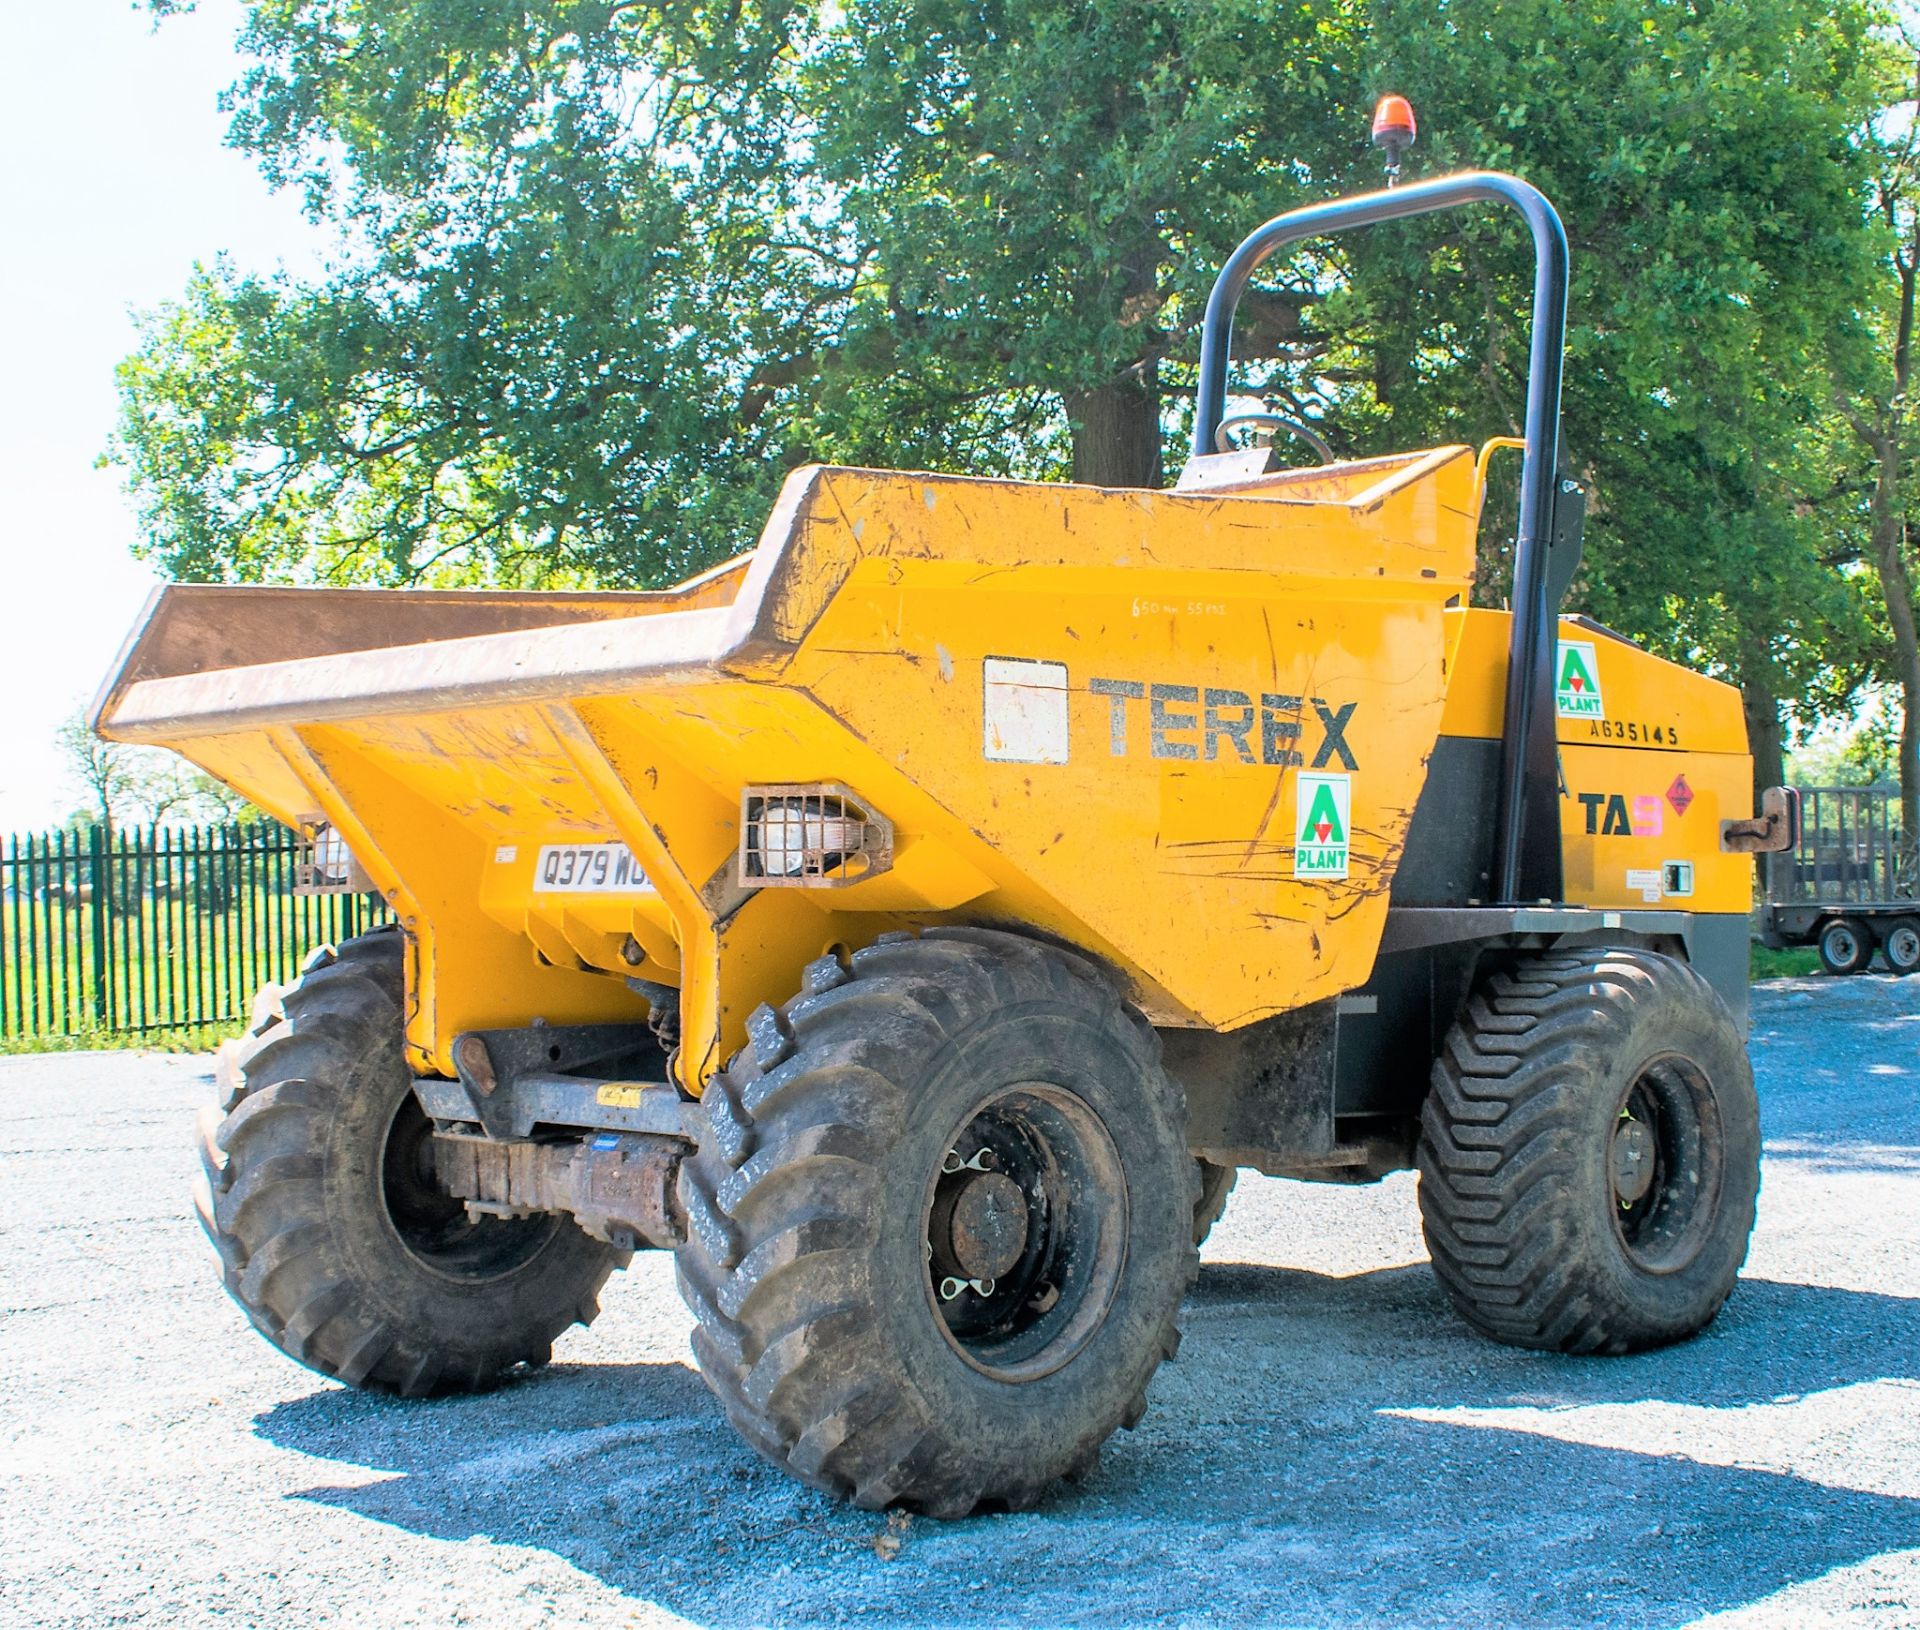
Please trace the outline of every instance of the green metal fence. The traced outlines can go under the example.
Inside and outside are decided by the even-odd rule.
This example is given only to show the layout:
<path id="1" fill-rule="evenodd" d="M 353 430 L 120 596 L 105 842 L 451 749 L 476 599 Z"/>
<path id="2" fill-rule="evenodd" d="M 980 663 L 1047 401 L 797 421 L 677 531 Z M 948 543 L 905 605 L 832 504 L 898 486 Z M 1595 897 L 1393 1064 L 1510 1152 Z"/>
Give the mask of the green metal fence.
<path id="1" fill-rule="evenodd" d="M 266 823 L 239 826 L 153 827 L 109 833 L 102 826 L 0 839 L 0 1038 L 106 1035 L 229 1024 L 245 1016 L 260 984 L 290 979 L 312 946 L 349 937 L 390 918 L 383 900 L 369 895 L 294 895 L 292 886 L 300 839 L 285 827 Z"/>

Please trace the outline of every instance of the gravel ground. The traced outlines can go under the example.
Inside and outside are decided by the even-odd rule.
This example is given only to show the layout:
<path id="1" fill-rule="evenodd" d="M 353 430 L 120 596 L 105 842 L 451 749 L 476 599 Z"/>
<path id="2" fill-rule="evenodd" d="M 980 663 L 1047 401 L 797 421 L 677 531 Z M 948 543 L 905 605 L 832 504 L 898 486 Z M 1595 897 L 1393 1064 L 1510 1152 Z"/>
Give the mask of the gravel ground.
<path id="1" fill-rule="evenodd" d="M 187 1203 L 191 1110 L 209 1091 L 204 1060 L 116 1054 L 0 1060 L 0 1620 L 8 1624 L 741 1625 L 771 1622 L 1614 1625 L 1920 1626 L 1920 980 L 1779 981 L 1756 990 L 1754 1042 L 1768 1137 L 1760 1222 L 1743 1285 L 1715 1327 L 1691 1345 L 1634 1359 L 1572 1360 L 1497 1349 L 1460 1327 L 1425 1267 L 1410 1176 L 1356 1192 L 1244 1177 L 1192 1296 L 1182 1357 L 1156 1380 L 1146 1421 L 1112 1443 L 1092 1480 L 1031 1513 L 944 1525 L 857 1513 L 789 1483 L 736 1442 L 687 1359 L 688 1321 L 658 1254 L 610 1285 L 602 1321 L 564 1339 L 548 1372 L 487 1399 L 401 1404 L 342 1391 L 269 1350 L 222 1294 Z"/>

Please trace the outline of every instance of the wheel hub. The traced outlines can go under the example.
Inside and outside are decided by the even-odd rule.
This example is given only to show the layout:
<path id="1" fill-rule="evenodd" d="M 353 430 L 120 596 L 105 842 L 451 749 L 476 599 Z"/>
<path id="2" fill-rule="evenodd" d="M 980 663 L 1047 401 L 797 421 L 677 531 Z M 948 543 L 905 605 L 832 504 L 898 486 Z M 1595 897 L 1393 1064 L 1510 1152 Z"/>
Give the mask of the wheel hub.
<path id="1" fill-rule="evenodd" d="M 1644 1199 L 1653 1186 L 1656 1164 L 1654 1139 L 1647 1125 L 1638 1119 L 1627 1117 L 1616 1122 L 1611 1151 L 1611 1178 L 1616 1197 L 1624 1205 L 1633 1205 Z"/>
<path id="2" fill-rule="evenodd" d="M 1055 1372 L 1093 1337 L 1116 1290 L 1125 1255 L 1127 1205 L 1124 1172 L 1112 1140 L 1096 1114 L 1078 1095 L 1042 1082 L 1005 1087 L 986 1096 L 956 1130 L 929 1181 L 925 1213 L 925 1254 L 930 1306 L 948 1340 L 971 1366 L 1004 1381 L 1027 1381 Z"/>
<path id="3" fill-rule="evenodd" d="M 979 1280 L 996 1280 L 1010 1271 L 1020 1260 L 1029 1236 L 1026 1195 L 1012 1179 L 998 1171 L 972 1172 L 954 1198 L 948 1228 L 948 1242 L 954 1261 L 962 1268 L 964 1277 Z"/>

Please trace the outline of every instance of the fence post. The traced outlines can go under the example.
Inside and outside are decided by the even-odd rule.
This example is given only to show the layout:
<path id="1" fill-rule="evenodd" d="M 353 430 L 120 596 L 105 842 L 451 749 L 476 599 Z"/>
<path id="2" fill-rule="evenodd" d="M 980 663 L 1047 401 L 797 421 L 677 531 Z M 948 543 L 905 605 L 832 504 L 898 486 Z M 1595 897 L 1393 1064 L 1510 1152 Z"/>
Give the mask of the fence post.
<path id="1" fill-rule="evenodd" d="M 110 918 L 109 877 L 104 855 L 101 826 L 96 823 L 89 827 L 89 871 L 91 888 L 92 968 L 94 988 L 94 1015 L 97 1028 L 103 1031 L 112 1028 L 108 986 L 110 960 L 108 943 Z"/>

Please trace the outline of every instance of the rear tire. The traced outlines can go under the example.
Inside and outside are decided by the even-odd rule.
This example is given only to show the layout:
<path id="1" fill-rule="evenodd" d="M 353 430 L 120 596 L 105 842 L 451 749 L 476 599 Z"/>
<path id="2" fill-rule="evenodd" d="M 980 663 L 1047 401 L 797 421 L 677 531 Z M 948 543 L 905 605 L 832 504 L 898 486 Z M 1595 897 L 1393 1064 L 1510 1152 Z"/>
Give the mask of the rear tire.
<path id="1" fill-rule="evenodd" d="M 1237 1182 L 1238 1168 L 1220 1166 L 1203 1159 L 1197 1159 L 1200 1187 L 1194 1210 L 1194 1245 L 1201 1247 L 1224 1214 L 1230 1196 Z"/>
<path id="2" fill-rule="evenodd" d="M 1424 1110 L 1418 1160 L 1424 1230 L 1436 1272 L 1463 1317 L 1484 1333 L 1507 1344 L 1577 1353 L 1621 1353 L 1682 1340 L 1709 1324 L 1730 1293 L 1747 1250 L 1759 1181 L 1759 1111 L 1738 1024 L 1706 981 L 1683 963 L 1645 950 L 1580 950 L 1530 957 L 1484 980 L 1446 1040 Z"/>
<path id="3" fill-rule="evenodd" d="M 430 1124 L 415 1099 L 403 1049 L 403 940 L 387 930 L 316 952 L 292 986 L 262 992 L 252 1032 L 221 1047 L 215 1069 L 222 1101 L 202 1114 L 196 1211 L 221 1260 L 225 1286 L 261 1334 L 299 1363 L 353 1386 L 411 1396 L 486 1389 L 517 1368 L 544 1365 L 560 1332 L 596 1316 L 598 1289 L 627 1255 L 588 1237 L 564 1216 L 469 1221 L 463 1205 L 432 1186 L 424 1162 Z"/>
<path id="4" fill-rule="evenodd" d="M 1881 946 L 1881 953 L 1890 971 L 1903 977 L 1920 969 L 1920 918 L 1900 918 L 1888 925 Z"/>
<path id="5" fill-rule="evenodd" d="M 1838 976 L 1856 974 L 1865 970 L 1871 961 L 1874 945 L 1872 936 L 1861 922 L 1846 918 L 1834 918 L 1822 925 L 1817 942 L 1817 950 L 1822 965 L 1829 974 Z"/>
<path id="6" fill-rule="evenodd" d="M 749 1044 L 705 1091 L 708 1132 L 680 1172 L 689 1233 L 677 1259 L 701 1370 L 746 1441 L 795 1477 L 872 1509 L 898 1503 L 953 1518 L 988 1502 L 1024 1508 L 1061 1477 L 1089 1469 L 1110 1432 L 1139 1420 L 1151 1376 L 1177 1346 L 1176 1312 L 1198 1266 L 1193 1237 L 1196 1165 L 1185 1147 L 1181 1092 L 1160 1066 L 1158 1040 L 1088 961 L 1007 933 L 952 929 L 883 939 L 842 964 L 827 956 L 808 968 L 805 990 L 777 1013 L 763 1006 L 749 1020 Z"/>

